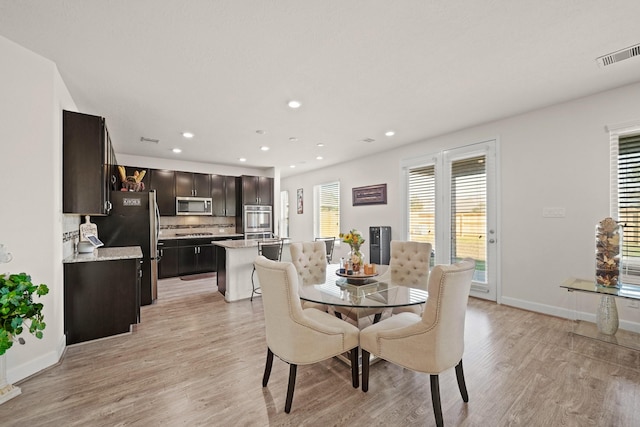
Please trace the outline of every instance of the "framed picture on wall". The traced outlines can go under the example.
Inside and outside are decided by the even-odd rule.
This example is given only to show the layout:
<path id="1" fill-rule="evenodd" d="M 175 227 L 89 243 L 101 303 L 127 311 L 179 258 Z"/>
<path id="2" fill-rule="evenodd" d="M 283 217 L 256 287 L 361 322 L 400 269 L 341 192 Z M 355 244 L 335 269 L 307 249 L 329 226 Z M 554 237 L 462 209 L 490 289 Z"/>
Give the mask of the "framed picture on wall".
<path id="1" fill-rule="evenodd" d="M 374 185 L 362 187 L 357 187 L 352 189 L 352 206 L 381 204 L 387 204 L 387 184 L 377 184 L 379 185 Z"/>
<path id="2" fill-rule="evenodd" d="M 303 189 L 301 188 L 299 189 L 297 189 L 297 213 L 299 214 L 303 214 Z"/>

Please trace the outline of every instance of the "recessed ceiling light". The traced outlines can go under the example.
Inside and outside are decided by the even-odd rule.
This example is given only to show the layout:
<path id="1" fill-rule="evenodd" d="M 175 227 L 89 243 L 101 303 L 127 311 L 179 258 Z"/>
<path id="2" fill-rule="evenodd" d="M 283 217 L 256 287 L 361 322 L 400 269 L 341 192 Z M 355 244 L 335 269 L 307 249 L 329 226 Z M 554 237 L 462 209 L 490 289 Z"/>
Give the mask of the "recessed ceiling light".
<path id="1" fill-rule="evenodd" d="M 302 103 L 296 100 L 291 100 L 290 102 L 289 100 L 288 106 L 293 109 L 296 109 L 300 107 Z"/>
<path id="2" fill-rule="evenodd" d="M 174 153 L 180 153 L 183 151 L 179 148 L 173 148 L 172 151 Z"/>
<path id="3" fill-rule="evenodd" d="M 261 129 L 257 130 L 256 129 L 256 133 L 262 135 L 263 135 L 267 132 L 264 130 L 259 130 Z"/>
<path id="4" fill-rule="evenodd" d="M 270 148 L 267 146 L 263 146 L 259 148 L 263 151 L 268 151 Z"/>
<path id="5" fill-rule="evenodd" d="M 289 137 L 289 141 L 292 142 L 297 142 L 298 140 L 298 138 L 296 137 Z"/>
<path id="6" fill-rule="evenodd" d="M 288 167 L 293 168 L 297 167 L 295 166 L 297 165 L 293 165 L 293 164 Z"/>
<path id="7" fill-rule="evenodd" d="M 189 139 L 194 137 L 194 134 L 190 132 L 184 132 L 182 133 L 183 137 L 184 137 Z"/>
<path id="8" fill-rule="evenodd" d="M 317 156 L 316 159 L 319 160 L 323 160 L 323 157 L 321 156 Z"/>
<path id="9" fill-rule="evenodd" d="M 247 160 L 248 159 L 242 157 L 238 159 L 240 162 L 246 162 Z"/>
<path id="10" fill-rule="evenodd" d="M 324 144 L 322 143 L 317 143 L 316 145 L 319 147 L 324 147 Z"/>
<path id="11" fill-rule="evenodd" d="M 388 137 L 394 136 L 395 135 L 395 131 L 391 130 L 390 130 L 386 132 L 385 131 L 385 135 Z"/>

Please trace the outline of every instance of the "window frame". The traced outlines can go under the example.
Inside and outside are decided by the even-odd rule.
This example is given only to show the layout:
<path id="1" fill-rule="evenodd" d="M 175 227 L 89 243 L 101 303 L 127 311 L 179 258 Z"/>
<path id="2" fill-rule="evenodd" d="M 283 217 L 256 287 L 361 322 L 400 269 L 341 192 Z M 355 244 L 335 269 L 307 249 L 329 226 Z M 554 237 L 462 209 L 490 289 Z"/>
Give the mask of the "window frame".
<path id="1" fill-rule="evenodd" d="M 320 184 L 314 186 L 314 238 L 331 237 L 338 239 L 340 231 L 341 209 L 341 191 L 340 180 L 328 182 Z M 335 236 L 327 235 L 321 235 L 321 225 L 323 221 L 323 206 L 327 205 L 322 203 L 322 190 L 331 187 L 336 186 L 335 198 L 337 210 L 337 224 Z"/>

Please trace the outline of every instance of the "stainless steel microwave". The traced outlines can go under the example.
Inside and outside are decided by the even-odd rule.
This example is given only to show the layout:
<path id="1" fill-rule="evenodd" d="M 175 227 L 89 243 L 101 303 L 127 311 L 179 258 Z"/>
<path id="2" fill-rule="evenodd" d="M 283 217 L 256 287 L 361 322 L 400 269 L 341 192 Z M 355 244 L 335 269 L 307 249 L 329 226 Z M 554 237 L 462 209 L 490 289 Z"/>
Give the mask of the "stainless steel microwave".
<path id="1" fill-rule="evenodd" d="M 176 215 L 212 215 L 212 198 L 200 197 L 176 197 Z"/>

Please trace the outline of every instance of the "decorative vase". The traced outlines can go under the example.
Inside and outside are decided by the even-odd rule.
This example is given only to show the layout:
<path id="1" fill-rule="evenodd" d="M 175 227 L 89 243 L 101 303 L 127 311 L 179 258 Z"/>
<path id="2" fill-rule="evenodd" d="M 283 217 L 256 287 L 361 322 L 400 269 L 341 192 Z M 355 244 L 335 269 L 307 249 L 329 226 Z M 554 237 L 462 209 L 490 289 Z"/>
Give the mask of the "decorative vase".
<path id="1" fill-rule="evenodd" d="M 360 249 L 352 247 L 350 252 L 347 255 L 347 259 L 352 267 L 353 273 L 355 274 L 359 273 L 362 268 L 364 264 L 364 256 Z"/>
<path id="2" fill-rule="evenodd" d="M 622 234 L 622 225 L 611 218 L 606 218 L 597 224 L 595 233 L 596 249 L 595 253 L 596 257 L 596 281 L 598 285 L 606 287 L 619 287 L 619 280 L 621 253 L 623 235 Z"/>
<path id="3" fill-rule="evenodd" d="M 608 295 L 603 295 L 601 298 L 596 315 L 596 323 L 599 332 L 606 335 L 613 335 L 617 332 L 619 324 L 618 312 L 614 296 Z"/>

